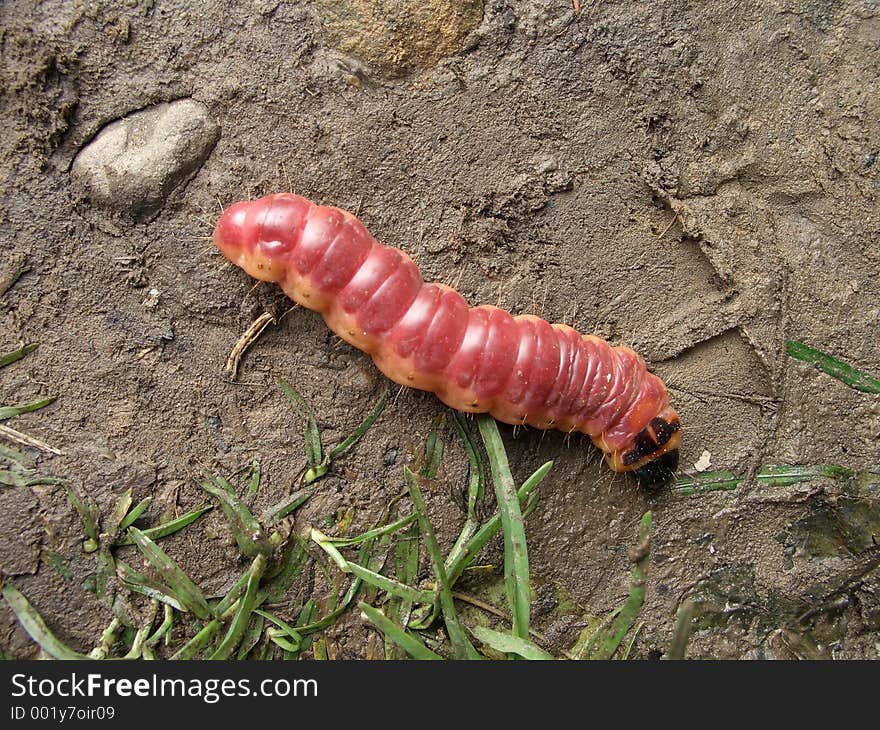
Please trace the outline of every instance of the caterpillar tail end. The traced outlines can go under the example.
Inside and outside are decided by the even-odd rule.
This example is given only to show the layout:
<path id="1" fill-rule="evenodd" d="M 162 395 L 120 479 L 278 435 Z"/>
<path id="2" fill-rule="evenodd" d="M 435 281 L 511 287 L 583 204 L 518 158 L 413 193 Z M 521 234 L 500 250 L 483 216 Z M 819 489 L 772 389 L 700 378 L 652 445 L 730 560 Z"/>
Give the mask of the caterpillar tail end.
<path id="1" fill-rule="evenodd" d="M 631 472 L 643 486 L 656 487 L 670 482 L 679 464 L 679 450 L 681 439 L 681 422 L 674 409 L 668 408 L 652 420 L 650 424 L 639 433 L 630 445 L 624 449 L 606 454 L 606 459 L 613 470 L 621 472 Z"/>

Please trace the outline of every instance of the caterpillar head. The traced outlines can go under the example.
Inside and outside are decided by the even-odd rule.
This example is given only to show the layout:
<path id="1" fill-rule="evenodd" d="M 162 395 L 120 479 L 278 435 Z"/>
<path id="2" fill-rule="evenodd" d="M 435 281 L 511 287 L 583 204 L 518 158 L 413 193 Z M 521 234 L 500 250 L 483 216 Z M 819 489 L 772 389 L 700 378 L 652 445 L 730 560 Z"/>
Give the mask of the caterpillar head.
<path id="1" fill-rule="evenodd" d="M 215 228 L 213 238 L 215 244 L 228 259 L 258 280 L 278 282 L 282 279 L 286 270 L 286 255 L 291 245 L 290 238 L 284 235 L 285 231 L 296 228 L 297 217 L 291 222 L 290 208 L 300 204 L 293 196 L 281 194 L 266 196 L 258 200 L 237 202 L 226 209 L 220 217 Z"/>
<path id="2" fill-rule="evenodd" d="M 614 470 L 631 472 L 641 483 L 647 486 L 663 484 L 671 479 L 678 465 L 681 436 L 681 422 L 674 409 L 668 408 L 650 422 L 635 438 L 629 446 L 622 450 L 608 455 L 609 462 Z"/>
<path id="3" fill-rule="evenodd" d="M 214 243 L 227 259 L 239 266 L 243 266 L 250 252 L 247 243 L 249 238 L 247 234 L 247 222 L 249 211 L 252 205 L 251 201 L 243 201 L 234 204 L 226 209 L 220 217 L 216 225 L 213 236 Z"/>

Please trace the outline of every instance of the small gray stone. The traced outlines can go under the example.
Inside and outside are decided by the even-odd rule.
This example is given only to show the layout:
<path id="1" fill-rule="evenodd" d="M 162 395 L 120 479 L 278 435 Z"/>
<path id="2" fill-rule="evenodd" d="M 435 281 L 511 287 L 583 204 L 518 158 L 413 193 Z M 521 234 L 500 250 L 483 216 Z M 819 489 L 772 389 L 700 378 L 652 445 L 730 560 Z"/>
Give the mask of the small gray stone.
<path id="1" fill-rule="evenodd" d="M 71 173 L 74 184 L 95 204 L 129 214 L 140 220 L 148 218 L 158 211 L 173 190 L 192 176 L 202 165 L 219 138 L 220 130 L 204 105 L 188 98 L 172 102 L 160 104 L 132 114 L 109 124 L 75 158 Z"/>
<path id="2" fill-rule="evenodd" d="M 386 450 L 383 456 L 383 463 L 385 467 L 390 467 L 397 463 L 399 453 L 399 449 L 392 446 Z"/>

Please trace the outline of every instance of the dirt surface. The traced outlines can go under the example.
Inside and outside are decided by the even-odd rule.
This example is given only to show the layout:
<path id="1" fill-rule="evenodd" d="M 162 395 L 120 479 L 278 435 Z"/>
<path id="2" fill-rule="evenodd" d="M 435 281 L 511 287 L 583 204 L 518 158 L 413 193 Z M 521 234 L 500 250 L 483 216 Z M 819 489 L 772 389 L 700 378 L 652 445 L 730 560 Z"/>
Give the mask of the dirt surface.
<path id="1" fill-rule="evenodd" d="M 873 1 L 583 2 L 578 17 L 567 0 L 489 1 L 455 14 L 445 2 L 349 3 L 350 13 L 327 2 L 132 2 L 5 2 L 0 9 L 3 96 L 0 105 L 0 352 L 38 341 L 39 350 L 0 372 L 0 404 L 58 394 L 56 405 L 10 424 L 64 451 L 41 459 L 42 471 L 65 477 L 107 511 L 129 486 L 136 500 L 152 495 L 151 520 L 181 513 L 207 501 L 196 480 L 202 468 L 228 474 L 257 458 L 266 473 L 257 504 L 272 504 L 288 493 L 303 462 L 303 431 L 275 383 L 283 376 L 312 401 L 329 442 L 352 429 L 385 385 L 368 357 L 337 341 L 316 316 L 222 262 L 207 240 L 222 204 L 286 189 L 357 212 L 375 236 L 416 256 L 426 278 L 455 283 L 471 302 L 500 302 L 514 313 L 534 312 L 638 349 L 666 382 L 685 426 L 684 469 L 709 451 L 712 467 L 747 474 L 764 463 L 833 464 L 875 471 L 880 461 L 880 402 L 787 357 L 785 340 L 799 339 L 873 372 L 880 370 L 880 162 L 880 13 Z M 503 427 L 514 475 L 521 479 L 549 458 L 556 463 L 527 526 L 534 589 L 534 620 L 552 652 L 571 647 L 587 619 L 620 605 L 628 590 L 630 549 L 643 511 L 654 511 L 653 562 L 634 657 L 657 657 L 667 649 L 680 601 L 698 599 L 700 617 L 689 657 L 877 657 L 880 650 L 880 488 L 875 478 L 844 484 L 828 480 L 686 497 L 670 487 L 650 494 L 604 467 L 586 439 Z M 141 109 L 184 97 L 203 103 L 222 132 L 205 163 L 145 222 L 94 204 L 70 180 L 74 157 L 104 126 Z M 81 552 L 82 527 L 60 486 L 37 486 L 0 491 L 0 564 L 60 637 L 81 651 L 91 648 L 112 615 L 88 588 L 96 557 Z M 406 390 L 297 516 L 297 526 L 330 524 L 349 511 L 352 532 L 368 528 L 403 486 L 401 468 L 419 451 L 441 406 L 433 396 Z M 218 509 L 164 544 L 211 596 L 222 594 L 245 567 Z M 446 549 L 461 526 L 467 460 L 450 428 L 442 478 L 426 497 Z M 353 613 L 327 633 L 335 656 L 367 657 L 376 635 Z M 265 310 L 283 316 L 248 352 L 233 383 L 222 368 L 238 336 Z M 5 605 L 0 606 L 0 645 L 9 656 L 32 657 L 38 651 Z M 319 597 L 328 590 L 318 570 L 308 587 Z M 500 564 L 500 543 L 493 543 L 483 562 Z M 412 18 L 436 6 L 432 23 Z M 338 23 L 362 23 L 355 37 Z"/>

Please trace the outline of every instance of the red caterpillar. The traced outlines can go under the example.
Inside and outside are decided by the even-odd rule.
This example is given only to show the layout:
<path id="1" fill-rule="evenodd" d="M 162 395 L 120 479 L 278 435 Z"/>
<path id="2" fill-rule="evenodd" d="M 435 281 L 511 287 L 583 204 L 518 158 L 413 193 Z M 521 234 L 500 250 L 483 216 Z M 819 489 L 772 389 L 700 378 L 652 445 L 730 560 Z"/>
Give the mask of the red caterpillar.
<path id="1" fill-rule="evenodd" d="M 401 385 L 434 392 L 446 405 L 465 412 L 488 412 L 501 422 L 588 433 L 614 471 L 633 471 L 648 482 L 666 479 L 677 466 L 681 423 L 659 378 L 647 372 L 644 360 L 628 347 L 613 347 L 602 339 L 529 315 L 514 316 L 494 306 L 470 307 L 461 295 L 444 284 L 424 282 L 416 265 L 405 252 L 379 244 L 355 216 L 338 208 L 319 206 L 295 194 L 278 194 L 229 206 L 217 223 L 213 240 L 227 258 L 257 279 L 279 283 L 287 295 L 303 306 L 321 313 L 329 327 L 340 337 L 370 355 L 383 373 Z"/>

